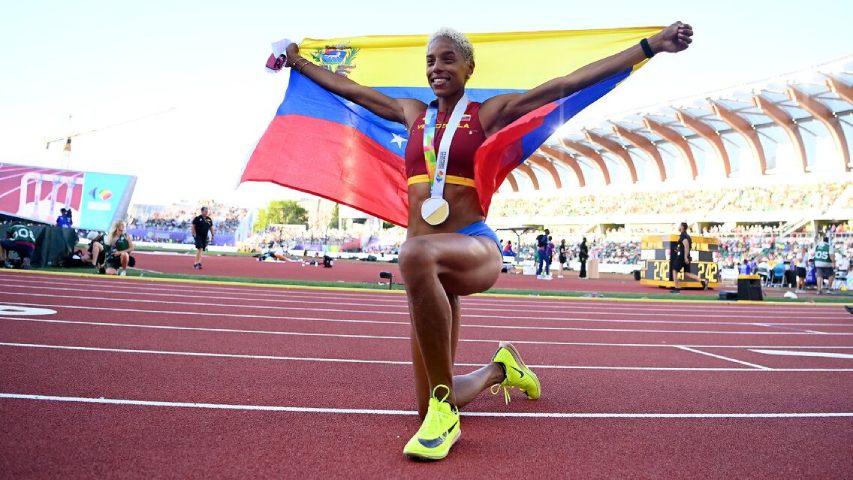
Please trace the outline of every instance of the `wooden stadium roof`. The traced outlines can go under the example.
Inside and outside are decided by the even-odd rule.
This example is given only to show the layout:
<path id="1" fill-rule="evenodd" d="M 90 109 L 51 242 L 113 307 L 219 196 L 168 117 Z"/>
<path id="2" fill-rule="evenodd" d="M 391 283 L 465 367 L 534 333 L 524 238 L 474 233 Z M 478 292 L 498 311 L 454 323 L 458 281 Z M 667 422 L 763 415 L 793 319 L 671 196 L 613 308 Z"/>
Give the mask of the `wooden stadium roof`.
<path id="1" fill-rule="evenodd" d="M 851 143 L 853 135 L 853 55 L 808 70 L 625 114 L 596 124 L 560 131 L 513 172 L 502 187 L 504 191 L 536 190 L 550 186 L 556 189 L 663 181 L 673 178 L 699 180 L 758 174 L 763 175 L 781 172 L 804 174 L 812 171 L 837 172 L 846 175 L 851 171 Z"/>

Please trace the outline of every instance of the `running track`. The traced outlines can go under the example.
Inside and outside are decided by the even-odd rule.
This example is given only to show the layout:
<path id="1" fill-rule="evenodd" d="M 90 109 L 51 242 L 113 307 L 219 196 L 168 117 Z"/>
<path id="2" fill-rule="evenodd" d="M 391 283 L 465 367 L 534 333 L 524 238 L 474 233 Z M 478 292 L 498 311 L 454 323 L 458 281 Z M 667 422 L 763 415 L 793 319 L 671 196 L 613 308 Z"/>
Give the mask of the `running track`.
<path id="1" fill-rule="evenodd" d="M 402 446 L 419 425 L 412 406 L 406 298 L 398 293 L 167 282 L 115 277 L 63 277 L 34 273 L 0 272 L 5 291 L 0 296 L 0 468 L 1 478 L 480 478 L 497 475 L 537 478 L 852 478 L 853 470 L 853 319 L 840 306 L 700 304 L 479 296 L 463 299 L 463 339 L 458 353 L 459 373 L 488 362 L 499 340 L 512 340 L 543 381 L 543 398 L 536 403 L 515 392 L 511 404 L 485 393 L 464 410 L 462 438 L 445 461 L 429 464 L 410 462 L 401 455 Z"/>

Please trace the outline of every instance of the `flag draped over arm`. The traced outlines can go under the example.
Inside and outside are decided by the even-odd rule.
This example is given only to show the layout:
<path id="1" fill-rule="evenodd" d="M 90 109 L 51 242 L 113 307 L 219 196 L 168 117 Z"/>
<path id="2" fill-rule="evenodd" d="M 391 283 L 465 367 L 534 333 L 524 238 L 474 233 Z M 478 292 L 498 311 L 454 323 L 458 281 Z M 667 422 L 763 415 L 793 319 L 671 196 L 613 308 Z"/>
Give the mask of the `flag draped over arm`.
<path id="1" fill-rule="evenodd" d="M 359 106 L 325 90 L 306 77 L 291 69 L 284 99 L 244 168 L 240 182 L 259 181 L 270 182 L 333 200 L 402 226 L 406 226 L 408 204 L 404 154 L 408 137 L 405 126 L 382 119 Z M 468 34 L 475 48 L 476 71 L 465 87 L 470 100 L 481 102 L 499 94 L 525 91 L 588 64 L 619 52 L 660 31 L 664 27 L 641 28 Z M 434 98 L 426 79 L 426 35 L 373 36 L 319 40 L 307 39 L 300 44 L 300 54 L 314 63 L 395 98 L 415 98 L 427 103 Z M 529 113 L 487 139 L 475 155 L 475 181 L 483 210 L 487 214 L 492 196 L 509 173 L 526 159 L 559 127 L 581 110 L 607 93 L 638 68 L 640 64 Z"/>

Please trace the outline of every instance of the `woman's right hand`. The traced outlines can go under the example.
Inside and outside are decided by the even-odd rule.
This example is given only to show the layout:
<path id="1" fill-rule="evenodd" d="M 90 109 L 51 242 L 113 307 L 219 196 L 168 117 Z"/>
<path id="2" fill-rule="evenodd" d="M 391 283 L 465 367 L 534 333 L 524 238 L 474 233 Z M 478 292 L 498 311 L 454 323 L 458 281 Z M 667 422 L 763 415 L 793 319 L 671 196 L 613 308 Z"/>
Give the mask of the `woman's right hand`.
<path id="1" fill-rule="evenodd" d="M 292 66 L 297 59 L 301 58 L 299 54 L 299 46 L 295 43 L 291 43 L 286 47 L 285 54 L 287 58 L 287 62 L 288 66 Z"/>

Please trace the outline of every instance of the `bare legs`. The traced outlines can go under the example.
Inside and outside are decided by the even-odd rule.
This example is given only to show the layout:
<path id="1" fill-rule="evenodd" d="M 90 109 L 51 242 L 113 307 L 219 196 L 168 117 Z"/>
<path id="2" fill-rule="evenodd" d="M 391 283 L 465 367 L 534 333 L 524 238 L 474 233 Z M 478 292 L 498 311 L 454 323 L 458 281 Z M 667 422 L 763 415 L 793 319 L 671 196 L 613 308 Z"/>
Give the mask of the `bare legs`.
<path id="1" fill-rule="evenodd" d="M 92 244 L 92 258 L 91 258 L 93 266 L 98 266 L 98 261 L 100 254 L 103 249 L 102 243 L 93 241 Z"/>
<path id="2" fill-rule="evenodd" d="M 504 379 L 503 370 L 496 364 L 490 364 L 468 374 L 453 376 L 453 367 L 458 339 L 460 320 L 459 296 L 485 291 L 493 285 L 499 275 L 502 261 L 500 253 L 492 241 L 483 237 L 469 237 L 461 234 L 450 233 L 428 235 L 411 238 L 402 247 L 399 259 L 401 272 L 406 284 L 412 324 L 412 351 L 419 415 L 425 416 L 432 388 L 441 384 L 451 387 L 450 402 L 460 407 L 468 403 L 486 388 Z"/>
<path id="3" fill-rule="evenodd" d="M 120 270 L 126 271 L 128 267 L 130 256 L 130 254 L 126 252 L 122 252 L 119 254 L 120 266 Z M 105 273 L 109 275 L 116 275 L 120 271 L 110 266 L 106 269 Z"/>
<path id="4" fill-rule="evenodd" d="M 679 275 L 680 271 L 676 270 L 673 270 L 672 275 L 675 289 L 680 289 L 680 284 Z M 703 280 L 697 275 L 692 273 L 684 272 L 685 279 L 691 279 L 702 284 Z"/>

